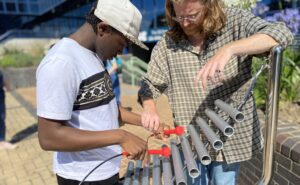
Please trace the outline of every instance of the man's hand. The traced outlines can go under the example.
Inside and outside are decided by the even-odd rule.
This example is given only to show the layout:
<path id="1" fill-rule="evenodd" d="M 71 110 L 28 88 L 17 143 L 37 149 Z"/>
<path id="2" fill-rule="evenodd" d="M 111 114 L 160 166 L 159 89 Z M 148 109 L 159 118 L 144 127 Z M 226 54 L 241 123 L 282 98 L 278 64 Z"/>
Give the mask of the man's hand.
<path id="1" fill-rule="evenodd" d="M 160 124 L 160 119 L 155 107 L 154 102 L 153 105 L 147 106 L 148 105 L 144 105 L 144 110 L 141 116 L 142 118 L 141 120 L 143 127 L 150 131 L 156 133 L 154 132 L 159 132 Z"/>
<path id="2" fill-rule="evenodd" d="M 229 46 L 225 45 L 225 46 L 218 50 L 215 55 L 211 58 L 209 60 L 201 69 L 198 73 L 195 80 L 196 85 L 199 81 L 201 81 L 202 87 L 205 91 L 207 88 L 207 81 L 210 80 L 214 83 L 218 83 L 223 80 L 224 80 L 224 68 L 225 66 L 230 60 L 233 55 L 231 50 Z"/>
<path id="3" fill-rule="evenodd" d="M 163 123 L 160 123 L 159 127 L 158 132 L 154 132 L 154 135 L 156 139 L 161 139 L 159 140 L 167 141 L 166 137 L 167 138 L 169 138 L 169 135 L 165 135 L 164 132 L 164 130 L 169 130 L 170 128 L 170 126 Z"/>
<path id="4" fill-rule="evenodd" d="M 130 159 L 138 160 L 142 160 L 144 159 L 146 154 L 147 154 L 147 142 L 138 137 L 126 131 L 123 131 L 123 135 L 120 144 L 123 150 L 124 151 L 128 152 L 129 156 L 127 157 Z"/>

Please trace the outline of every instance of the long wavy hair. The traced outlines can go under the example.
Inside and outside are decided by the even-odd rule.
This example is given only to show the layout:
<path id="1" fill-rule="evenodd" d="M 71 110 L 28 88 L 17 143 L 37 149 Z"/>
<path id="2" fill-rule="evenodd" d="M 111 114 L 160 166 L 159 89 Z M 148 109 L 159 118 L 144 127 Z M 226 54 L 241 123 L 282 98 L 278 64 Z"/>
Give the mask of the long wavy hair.
<path id="1" fill-rule="evenodd" d="M 211 36 L 220 30 L 225 26 L 226 20 L 226 16 L 223 8 L 224 6 L 220 0 L 198 0 L 205 8 L 203 16 L 204 17 L 198 21 L 202 21 L 202 31 L 206 38 Z M 166 0 L 165 8 L 166 10 L 166 15 L 167 23 L 170 29 L 167 33 L 167 35 L 171 37 L 174 41 L 178 42 L 180 40 L 187 37 L 186 36 L 186 35 L 181 27 L 179 23 L 171 18 L 176 16 L 173 5 L 173 3 L 180 3 L 187 0 Z"/>

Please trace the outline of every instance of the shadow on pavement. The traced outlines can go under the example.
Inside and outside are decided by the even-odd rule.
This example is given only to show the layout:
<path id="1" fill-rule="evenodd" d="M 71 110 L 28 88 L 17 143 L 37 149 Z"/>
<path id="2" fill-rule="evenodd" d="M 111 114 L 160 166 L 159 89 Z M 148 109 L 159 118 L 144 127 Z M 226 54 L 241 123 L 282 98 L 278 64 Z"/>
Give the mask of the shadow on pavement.
<path id="1" fill-rule="evenodd" d="M 9 142 L 12 143 L 16 143 L 25 139 L 37 132 L 37 123 L 34 123 L 34 124 L 22 130 L 15 134 Z"/>

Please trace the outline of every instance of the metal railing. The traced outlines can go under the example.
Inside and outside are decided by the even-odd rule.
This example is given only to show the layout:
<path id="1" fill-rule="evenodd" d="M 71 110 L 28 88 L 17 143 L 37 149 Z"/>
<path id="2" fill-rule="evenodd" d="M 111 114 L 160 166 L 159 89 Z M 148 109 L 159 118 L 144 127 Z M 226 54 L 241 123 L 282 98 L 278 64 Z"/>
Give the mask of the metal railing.
<path id="1" fill-rule="evenodd" d="M 139 85 L 140 81 L 147 71 L 147 63 L 146 63 L 140 59 L 134 56 L 131 56 L 131 57 L 124 61 L 122 65 L 122 76 L 123 82 L 133 85 Z"/>
<path id="2" fill-rule="evenodd" d="M 58 38 L 59 36 L 60 35 L 56 35 L 52 32 L 43 32 L 41 31 L 35 32 L 31 30 L 21 30 L 13 29 L 15 30 L 10 30 L 1 35 L 0 36 L 0 43 L 2 43 L 10 39 L 17 38 Z"/>
<path id="3" fill-rule="evenodd" d="M 258 185 L 268 185 L 272 179 L 274 163 L 274 152 L 276 141 L 275 142 L 277 130 L 278 114 L 279 91 L 280 85 L 281 68 L 282 62 L 283 48 L 280 46 L 275 46 L 271 51 L 271 59 L 269 63 L 268 90 L 266 108 L 266 113 L 265 134 L 264 136 L 265 140 L 263 154 L 263 169 L 262 178 L 258 181 Z"/>

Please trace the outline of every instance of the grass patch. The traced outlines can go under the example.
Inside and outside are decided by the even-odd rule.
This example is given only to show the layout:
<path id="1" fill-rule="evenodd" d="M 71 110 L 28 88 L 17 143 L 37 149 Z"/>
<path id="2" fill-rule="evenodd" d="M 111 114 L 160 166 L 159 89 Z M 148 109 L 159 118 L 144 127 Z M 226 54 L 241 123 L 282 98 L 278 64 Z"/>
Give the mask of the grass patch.
<path id="1" fill-rule="evenodd" d="M 43 49 L 41 48 L 36 51 L 35 54 L 29 54 L 19 50 L 15 49 L 8 49 L 6 48 L 1 58 L 0 59 L 0 67 L 3 68 L 18 68 L 25 67 L 36 66 L 39 64 L 43 57 Z"/>

